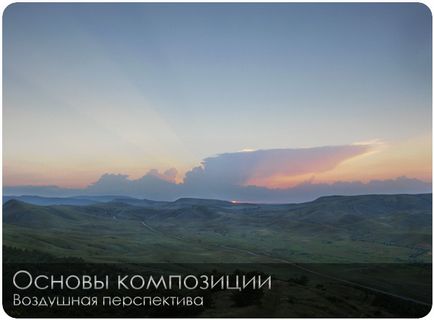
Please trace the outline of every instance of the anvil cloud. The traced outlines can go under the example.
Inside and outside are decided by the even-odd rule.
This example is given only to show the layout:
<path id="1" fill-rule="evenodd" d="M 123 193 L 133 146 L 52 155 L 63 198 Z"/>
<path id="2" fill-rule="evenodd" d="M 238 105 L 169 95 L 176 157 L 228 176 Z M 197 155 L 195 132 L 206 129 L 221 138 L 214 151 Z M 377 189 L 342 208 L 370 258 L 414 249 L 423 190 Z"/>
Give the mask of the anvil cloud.
<path id="1" fill-rule="evenodd" d="M 172 200 L 183 197 L 213 198 L 254 202 L 293 202 L 308 201 L 324 195 L 344 195 L 374 193 L 416 193 L 431 192 L 431 184 L 417 179 L 411 179 L 404 177 L 398 177 L 394 179 L 374 180 L 364 183 L 357 181 L 337 181 L 330 183 L 320 183 L 304 182 L 288 188 L 269 188 L 265 186 L 251 185 L 249 181 L 282 175 L 291 177 L 306 174 L 312 174 L 324 172 L 335 168 L 345 161 L 372 151 L 372 145 L 344 145 L 309 148 L 291 149 L 275 149 L 244 152 L 226 153 L 204 159 L 201 165 L 188 171 L 182 183 L 175 183 L 177 171 L 173 168 L 161 173 L 157 170 L 153 169 L 139 179 L 130 179 L 127 175 L 117 174 L 103 174 L 99 180 L 83 189 L 63 189 L 55 186 L 49 187 L 27 186 L 5 187 L 3 193 L 12 195 L 27 194 L 46 196 L 103 195 L 125 195 L 158 200 Z"/>

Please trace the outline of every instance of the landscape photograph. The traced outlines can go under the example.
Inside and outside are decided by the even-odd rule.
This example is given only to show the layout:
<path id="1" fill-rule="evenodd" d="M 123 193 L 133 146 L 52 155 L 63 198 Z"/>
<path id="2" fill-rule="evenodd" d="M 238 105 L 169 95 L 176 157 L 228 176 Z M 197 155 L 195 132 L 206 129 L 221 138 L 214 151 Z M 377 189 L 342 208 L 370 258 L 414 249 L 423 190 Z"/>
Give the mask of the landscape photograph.
<path id="1" fill-rule="evenodd" d="M 428 6 L 417 3 L 13 3 L 3 11 L 3 135 L 2 208 L 3 310 L 12 318 L 172 317 L 397 318 L 420 318 L 431 312 L 432 296 L 432 15 Z M 226 286 L 173 291 L 157 286 L 154 291 L 84 290 L 18 288 L 16 274 L 23 271 L 60 278 L 76 275 L 117 277 L 122 274 L 228 278 Z M 201 305 L 60 305 L 26 304 L 23 296 L 39 299 L 72 295 L 80 298 L 93 296 L 97 299 L 138 295 L 153 298 L 172 296 L 180 299 L 201 298 Z M 260 277 L 271 280 L 268 286 L 238 288 L 238 277 Z"/>

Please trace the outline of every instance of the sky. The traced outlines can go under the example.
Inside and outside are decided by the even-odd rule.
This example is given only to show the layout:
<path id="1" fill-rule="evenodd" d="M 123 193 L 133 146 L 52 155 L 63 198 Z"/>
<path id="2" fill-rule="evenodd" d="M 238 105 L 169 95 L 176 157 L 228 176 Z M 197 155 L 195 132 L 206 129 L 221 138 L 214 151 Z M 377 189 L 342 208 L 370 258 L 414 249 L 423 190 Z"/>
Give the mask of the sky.
<path id="1" fill-rule="evenodd" d="M 374 181 L 397 182 L 412 191 L 415 179 L 426 188 L 431 183 L 432 89 L 431 12 L 423 4 L 227 4 L 42 4 L 20 3 L 10 5 L 4 13 L 3 28 L 3 182 L 5 187 L 34 186 L 56 186 L 60 188 L 87 190 L 105 178 L 114 177 L 113 183 L 120 184 L 122 179 L 134 183 L 150 176 L 171 184 L 184 185 L 189 196 L 211 184 L 224 184 L 224 189 L 257 187 L 269 190 L 284 190 L 307 185 L 332 186 L 342 182 L 369 185 Z M 140 183 L 132 193 L 143 194 L 146 188 Z M 119 187 L 112 192 L 125 193 Z"/>

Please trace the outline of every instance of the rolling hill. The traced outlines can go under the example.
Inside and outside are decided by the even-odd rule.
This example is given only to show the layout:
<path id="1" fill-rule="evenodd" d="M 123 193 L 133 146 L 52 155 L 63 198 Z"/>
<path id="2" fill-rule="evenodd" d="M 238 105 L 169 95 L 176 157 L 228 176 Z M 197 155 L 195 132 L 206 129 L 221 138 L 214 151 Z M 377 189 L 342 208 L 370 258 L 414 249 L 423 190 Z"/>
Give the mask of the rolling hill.
<path id="1" fill-rule="evenodd" d="M 185 198 L 172 202 L 163 202 L 117 197 L 105 198 L 106 202 L 98 202 L 88 205 L 36 205 L 13 199 L 3 204 L 4 245 L 27 249 L 37 249 L 50 254 L 77 257 L 92 261 L 134 261 L 138 262 L 183 261 L 203 262 L 220 261 L 272 261 L 276 259 L 290 259 L 297 262 L 398 262 L 431 261 L 432 194 L 414 195 L 376 195 L 323 197 L 311 202 L 299 204 L 239 204 L 216 200 Z"/>
<path id="2" fill-rule="evenodd" d="M 273 275 L 273 290 L 265 291 L 258 301 L 226 291 L 211 291 L 206 294 L 210 302 L 204 308 L 187 314 L 223 317 L 227 316 L 326 317 L 420 317 L 427 313 L 431 304 L 431 262 L 432 194 L 414 195 L 377 195 L 324 197 L 308 203 L 292 204 L 263 204 L 233 203 L 219 200 L 184 198 L 171 202 L 164 202 L 112 196 L 85 200 L 94 202 L 71 205 L 71 199 L 54 198 L 36 199 L 41 205 L 34 205 L 35 197 L 8 198 L 3 205 L 3 267 L 22 268 L 23 264 L 42 270 L 65 268 L 74 272 L 90 267 L 95 273 L 154 272 L 186 272 L 190 273 L 217 272 L 262 272 Z M 53 311 L 38 309 L 24 314 L 46 316 Z M 139 309 L 136 316 L 151 315 L 155 311 Z M 119 309 L 108 311 L 104 309 L 97 312 L 110 316 Z M 128 317 L 137 311 L 128 309 Z"/>

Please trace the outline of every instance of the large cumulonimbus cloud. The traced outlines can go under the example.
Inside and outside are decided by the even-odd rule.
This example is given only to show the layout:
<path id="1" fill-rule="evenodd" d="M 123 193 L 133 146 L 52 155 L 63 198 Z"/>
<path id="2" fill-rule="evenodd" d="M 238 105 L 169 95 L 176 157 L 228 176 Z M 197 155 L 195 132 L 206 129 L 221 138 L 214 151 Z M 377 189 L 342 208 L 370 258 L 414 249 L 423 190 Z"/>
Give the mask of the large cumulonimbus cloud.
<path id="1" fill-rule="evenodd" d="M 344 161 L 367 152 L 372 148 L 368 145 L 344 145 L 342 146 L 331 146 L 310 148 L 292 149 L 279 149 L 261 150 L 245 152 L 225 153 L 217 156 L 204 159 L 201 166 L 193 169 L 187 173 L 184 182 L 186 185 L 197 186 L 204 184 L 213 184 L 223 186 L 235 186 L 248 185 L 250 180 L 254 180 L 268 178 L 275 176 L 294 176 L 311 173 L 318 173 L 331 170 Z"/>
<path id="2" fill-rule="evenodd" d="M 5 186 L 3 190 L 5 195 L 71 196 L 76 195 L 125 195 L 156 200 L 174 200 L 181 197 L 209 198 L 255 202 L 299 202 L 312 200 L 321 196 L 330 195 L 345 195 L 383 193 L 420 193 L 431 192 L 431 183 L 404 177 L 385 180 L 376 180 L 365 183 L 359 181 L 345 182 L 339 181 L 328 184 L 315 184 L 311 182 L 303 183 L 290 188 L 272 189 L 263 186 L 251 185 L 250 181 L 276 176 L 284 176 L 288 177 L 306 174 L 313 174 L 331 170 L 343 162 L 354 157 L 370 152 L 373 147 L 369 145 L 345 145 L 310 148 L 292 149 L 276 149 L 245 152 L 226 153 L 204 159 L 201 166 L 195 167 L 187 173 L 182 183 L 176 184 L 177 171 L 173 168 L 161 173 L 153 169 L 139 179 L 130 179 L 127 175 L 117 174 L 103 174 L 99 180 L 83 189 L 65 189 L 54 186 L 23 186 L 9 187 Z"/>

